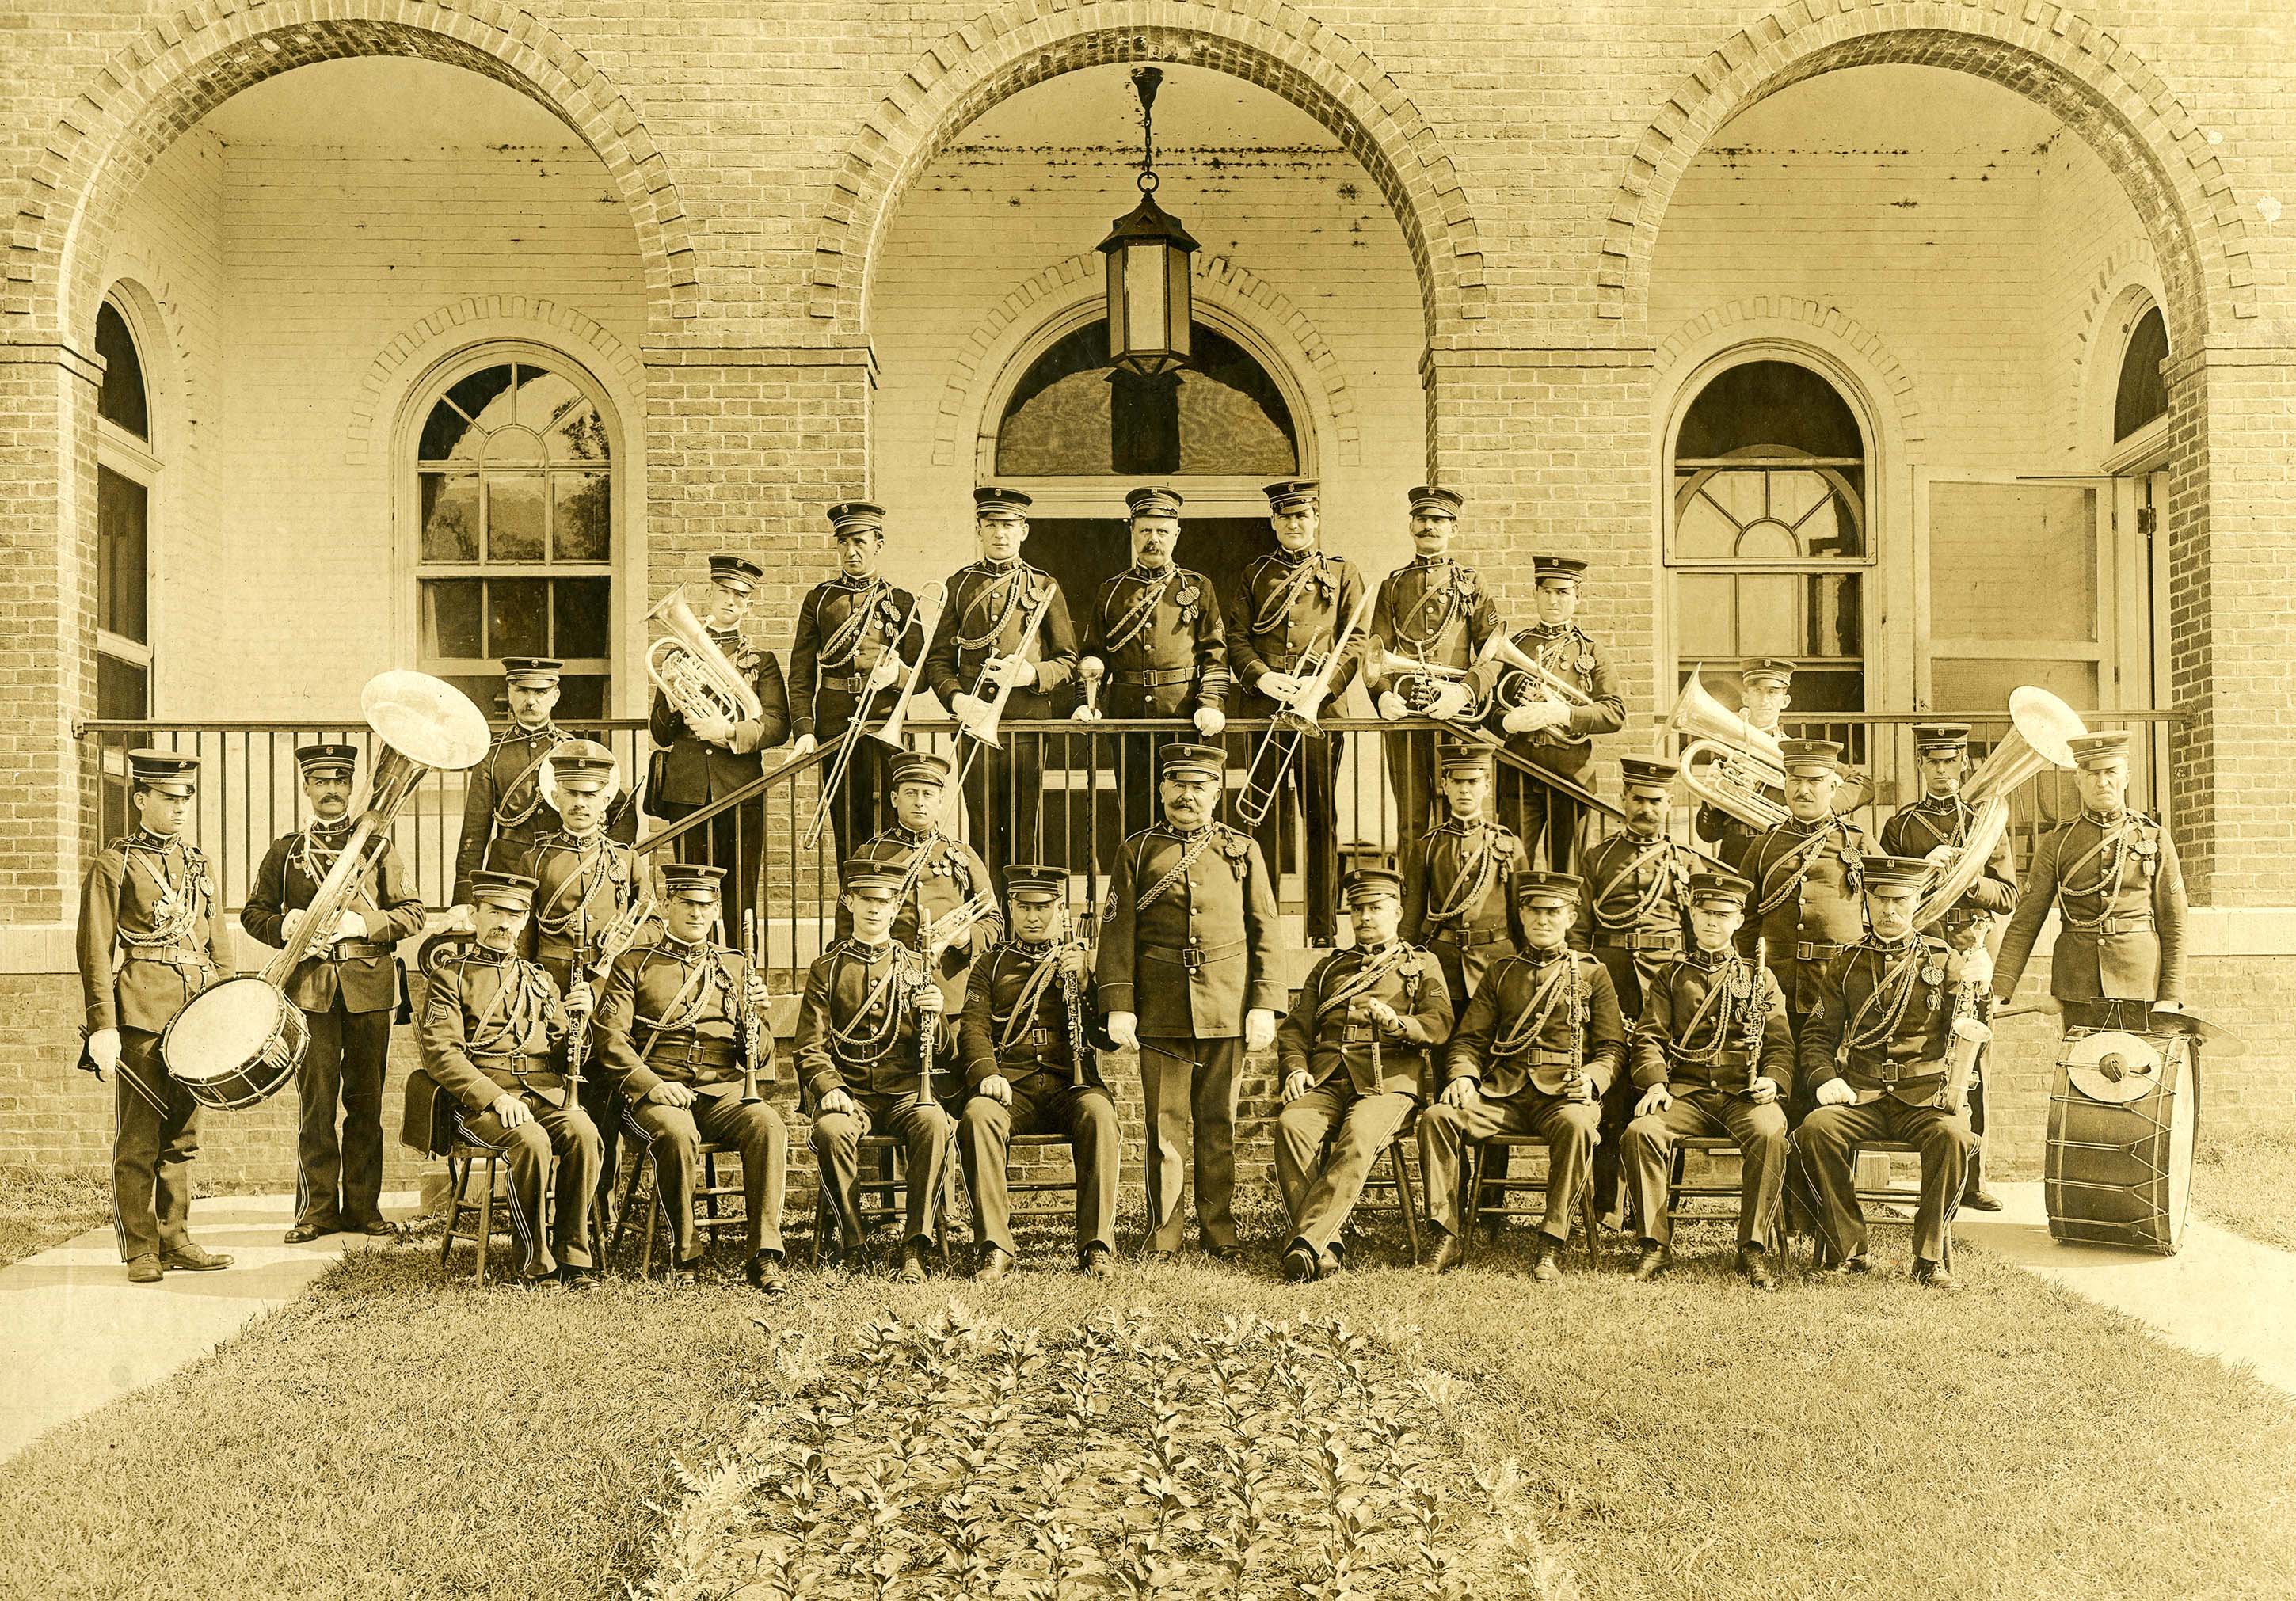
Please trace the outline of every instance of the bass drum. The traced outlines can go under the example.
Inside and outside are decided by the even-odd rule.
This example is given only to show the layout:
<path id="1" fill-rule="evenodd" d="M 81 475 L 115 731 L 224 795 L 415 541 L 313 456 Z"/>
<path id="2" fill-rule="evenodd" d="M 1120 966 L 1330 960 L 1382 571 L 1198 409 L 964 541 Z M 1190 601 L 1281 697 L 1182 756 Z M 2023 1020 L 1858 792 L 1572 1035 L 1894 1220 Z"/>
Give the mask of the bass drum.
<path id="1" fill-rule="evenodd" d="M 2045 1197 L 2051 1234 L 2060 1241 L 2112 1245 L 2169 1254 L 2177 1252 L 2185 1231 L 2196 1145 L 2199 1082 L 2188 1038 L 2181 1033 L 2145 1036 L 2103 1030 L 2069 1038 L 2058 1066 L 2047 1135 Z"/>
<path id="2" fill-rule="evenodd" d="M 162 1033 L 160 1053 L 169 1074 L 200 1104 L 223 1111 L 256 1106 L 293 1080 L 309 1040 L 308 1020 L 269 980 L 250 974 L 224 980 L 195 994 Z"/>

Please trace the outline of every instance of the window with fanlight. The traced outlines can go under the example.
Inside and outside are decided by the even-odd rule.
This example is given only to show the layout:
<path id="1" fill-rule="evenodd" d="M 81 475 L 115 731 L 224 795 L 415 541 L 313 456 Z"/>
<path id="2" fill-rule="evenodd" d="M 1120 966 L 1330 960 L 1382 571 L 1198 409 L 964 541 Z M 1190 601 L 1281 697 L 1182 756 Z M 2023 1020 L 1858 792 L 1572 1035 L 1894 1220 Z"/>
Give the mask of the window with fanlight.
<path id="1" fill-rule="evenodd" d="M 152 403 L 135 331 L 118 301 L 108 298 L 98 310 L 94 345 L 105 366 L 98 394 L 96 708 L 99 718 L 133 720 L 151 716 L 153 657 L 151 636 L 149 579 L 152 502 L 160 470 L 152 423 Z"/>
<path id="2" fill-rule="evenodd" d="M 482 707 L 495 707 L 501 690 L 500 658 L 515 656 L 555 656 L 566 664 L 558 716 L 578 719 L 605 715 L 612 676 L 612 584 L 618 533 L 611 446 L 603 398 L 586 374 L 562 358 L 522 351 L 464 363 L 430 390 L 414 446 L 419 528 L 416 563 L 418 634 L 422 670 L 453 682 Z"/>

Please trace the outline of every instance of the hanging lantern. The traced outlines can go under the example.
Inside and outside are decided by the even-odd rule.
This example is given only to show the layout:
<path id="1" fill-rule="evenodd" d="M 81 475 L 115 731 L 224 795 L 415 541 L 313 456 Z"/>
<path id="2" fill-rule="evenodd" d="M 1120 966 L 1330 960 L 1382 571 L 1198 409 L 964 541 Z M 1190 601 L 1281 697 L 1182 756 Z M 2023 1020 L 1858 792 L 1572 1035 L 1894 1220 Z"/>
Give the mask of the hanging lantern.
<path id="1" fill-rule="evenodd" d="M 1143 199 L 1136 208 L 1114 222 L 1110 233 L 1098 248 L 1107 257 L 1107 316 L 1111 362 L 1119 368 L 1149 378 L 1177 370 L 1189 361 L 1192 301 L 1190 259 L 1198 244 L 1178 220 L 1157 206 L 1152 197 L 1160 181 L 1152 167 L 1152 104 L 1163 75 L 1158 68 L 1142 67 L 1132 74 L 1144 117 L 1144 158 L 1138 182 Z"/>

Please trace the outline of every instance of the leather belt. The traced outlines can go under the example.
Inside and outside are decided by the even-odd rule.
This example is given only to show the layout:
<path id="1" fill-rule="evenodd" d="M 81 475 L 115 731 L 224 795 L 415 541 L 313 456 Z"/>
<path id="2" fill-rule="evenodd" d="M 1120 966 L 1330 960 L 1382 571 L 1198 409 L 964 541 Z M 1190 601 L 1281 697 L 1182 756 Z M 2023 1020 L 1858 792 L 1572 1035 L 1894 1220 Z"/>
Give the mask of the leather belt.
<path id="1" fill-rule="evenodd" d="M 1192 975 L 1214 960 L 1226 958 L 1246 948 L 1247 940 L 1240 938 L 1210 946 L 1191 944 L 1186 946 L 1144 945 L 1139 948 L 1140 957 L 1180 964 Z"/>
<path id="2" fill-rule="evenodd" d="M 331 960 L 348 960 L 384 957 L 391 954 L 395 949 L 394 945 L 382 942 L 365 940 L 341 940 L 334 943 L 329 951 L 323 953 Z"/>
<path id="3" fill-rule="evenodd" d="M 1456 930 L 1442 926 L 1441 931 L 1430 936 L 1431 940 L 1463 948 L 1476 948 L 1509 942 L 1511 936 L 1504 924 L 1488 927 Z"/>
<path id="4" fill-rule="evenodd" d="M 702 1067 L 734 1067 L 739 1066 L 739 1052 L 731 1041 L 705 1040 L 697 1036 L 690 1038 L 681 1046 L 672 1042 L 645 1052 L 649 1066 L 680 1065 Z"/>
<path id="5" fill-rule="evenodd" d="M 2144 931 L 2154 927 L 2154 918 L 2150 911 L 2108 914 L 2096 925 L 2096 933 L 2109 935 Z"/>
<path id="6" fill-rule="evenodd" d="M 528 1079 L 548 1079 L 553 1084 L 562 1083 L 562 1074 L 554 1067 L 548 1066 L 552 1059 L 547 1054 L 531 1053 L 473 1053 L 470 1060 L 483 1073 L 506 1073 L 524 1084 Z"/>
<path id="7" fill-rule="evenodd" d="M 849 674 L 823 674 L 816 680 L 816 692 L 827 692 L 856 694 L 864 681 L 862 675 Z"/>
<path id="8" fill-rule="evenodd" d="M 203 952 L 192 947 L 171 947 L 167 949 L 131 948 L 123 961 L 142 961 L 160 965 L 204 968 L 209 965 L 209 958 Z"/>
<path id="9" fill-rule="evenodd" d="M 1830 960 L 1847 947 L 1841 943 L 1823 942 L 1798 942 L 1794 947 L 1796 961 L 1815 961 Z"/>
<path id="10" fill-rule="evenodd" d="M 999 1040 L 1000 1055 L 1007 1049 L 1016 1053 L 1022 1049 L 1041 1051 L 1062 1041 L 1057 1038 L 1055 1031 L 1048 1027 L 1037 1027 L 1026 1031 L 1010 1041 Z"/>
<path id="11" fill-rule="evenodd" d="M 1368 1042 L 1378 1036 L 1380 1032 L 1374 1024 L 1349 1024 L 1341 1026 L 1338 1042 L 1343 1044 L 1357 1044 Z"/>
<path id="12" fill-rule="evenodd" d="M 1682 947 L 1682 937 L 1678 932 L 1669 930 L 1644 930 L 1629 933 L 1597 933 L 1593 941 L 1595 948 L 1633 951 L 1679 951 Z"/>
<path id="13" fill-rule="evenodd" d="M 1924 1060 L 1903 1065 L 1886 1059 L 1870 1067 L 1861 1066 L 1851 1069 L 1853 1074 L 1883 1086 L 1893 1086 L 1903 1082 L 1943 1074 L 1948 1070 L 1943 1059 Z"/>
<path id="14" fill-rule="evenodd" d="M 1195 675 L 1195 667 L 1191 666 L 1176 668 L 1146 670 L 1120 670 L 1113 675 L 1115 682 L 1121 685 L 1153 688 L 1189 682 Z"/>

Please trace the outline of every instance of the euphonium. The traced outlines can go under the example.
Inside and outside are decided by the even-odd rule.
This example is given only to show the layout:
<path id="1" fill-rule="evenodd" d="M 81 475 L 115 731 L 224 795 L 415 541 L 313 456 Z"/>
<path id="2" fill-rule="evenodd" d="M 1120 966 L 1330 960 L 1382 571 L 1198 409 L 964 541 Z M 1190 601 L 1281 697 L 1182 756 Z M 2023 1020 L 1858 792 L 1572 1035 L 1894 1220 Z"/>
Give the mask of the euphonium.
<path id="1" fill-rule="evenodd" d="M 1785 778 L 1779 742 L 1719 703 L 1704 688 L 1695 670 L 1668 719 L 1668 728 L 1692 738 L 1680 752 L 1679 761 L 1685 785 L 1699 800 L 1760 831 L 1775 826 L 1789 815 L 1782 801 Z"/>
<path id="2" fill-rule="evenodd" d="M 680 590 L 675 589 L 647 613 L 649 621 L 661 619 L 669 632 L 652 643 L 646 659 L 648 676 L 682 717 L 690 722 L 716 719 L 735 723 L 760 719 L 764 714 L 759 700 L 738 668 L 714 642 Z"/>
<path id="3" fill-rule="evenodd" d="M 1959 848 L 1933 878 L 1915 909 L 1915 926 L 1924 928 L 1941 918 L 1972 886 L 1998 845 L 2010 821 L 2010 796 L 2017 788 L 2047 766 L 2069 769 L 2075 765 L 2069 740 L 2087 733 L 2083 718 L 2062 700 L 2043 689 L 2026 685 L 2013 691 L 2008 706 L 2013 731 L 1997 744 L 1964 785 L 1963 796 L 1975 810 Z"/>

